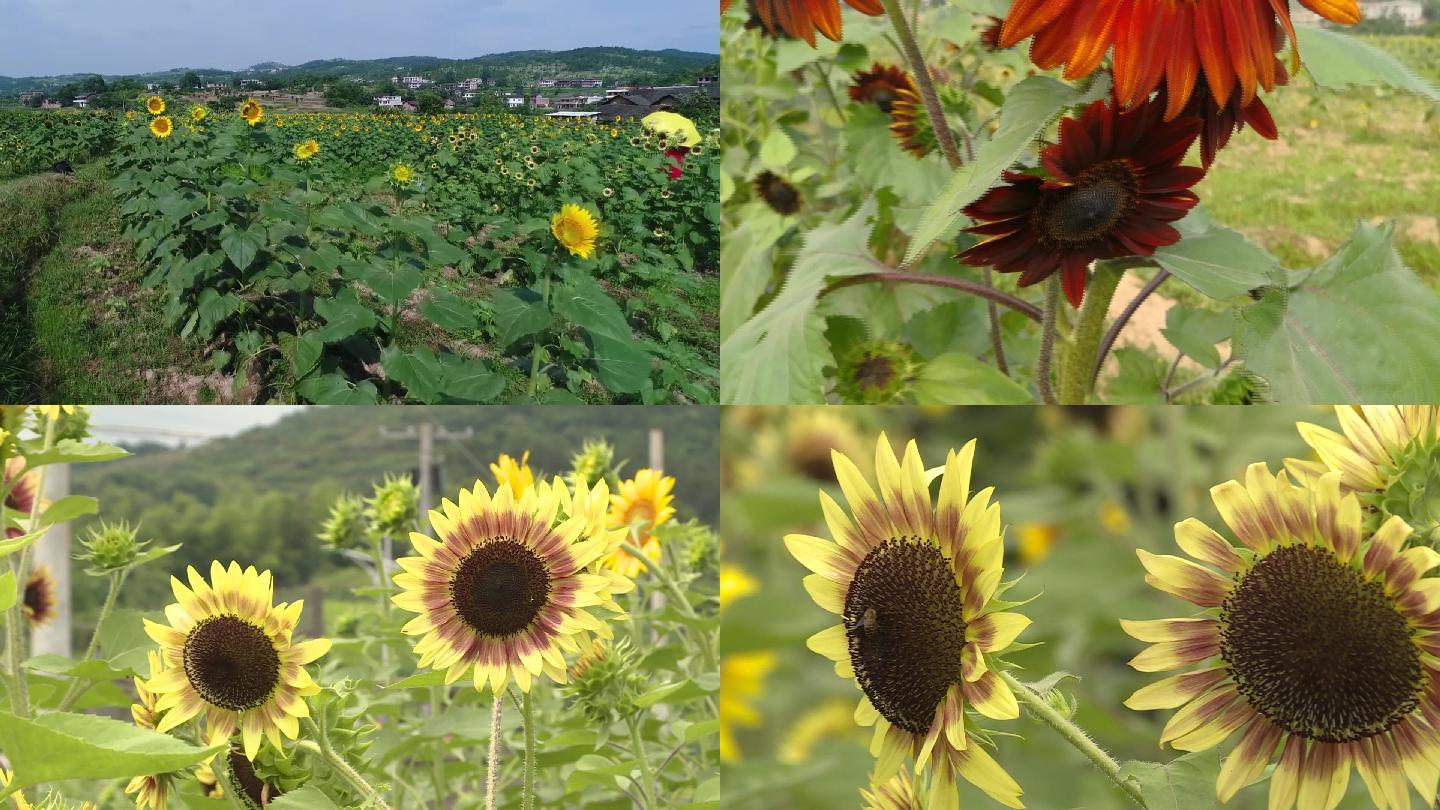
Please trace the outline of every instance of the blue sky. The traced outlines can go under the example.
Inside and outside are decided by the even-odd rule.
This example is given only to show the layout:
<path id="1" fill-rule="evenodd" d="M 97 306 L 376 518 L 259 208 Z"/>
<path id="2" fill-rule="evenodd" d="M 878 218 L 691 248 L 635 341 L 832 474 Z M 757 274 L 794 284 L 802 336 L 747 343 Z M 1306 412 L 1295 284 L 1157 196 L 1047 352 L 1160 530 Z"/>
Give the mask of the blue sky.
<path id="1" fill-rule="evenodd" d="M 358 59 L 418 55 L 461 58 L 506 51 L 610 45 L 647 49 L 673 48 L 714 53 L 718 51 L 718 13 L 712 0 L 228 0 L 0 0 L 0 75 L 21 76 L 78 73 L 130 74 L 184 67 L 236 69 L 267 61 L 296 64 L 316 59 L 341 58 Z"/>

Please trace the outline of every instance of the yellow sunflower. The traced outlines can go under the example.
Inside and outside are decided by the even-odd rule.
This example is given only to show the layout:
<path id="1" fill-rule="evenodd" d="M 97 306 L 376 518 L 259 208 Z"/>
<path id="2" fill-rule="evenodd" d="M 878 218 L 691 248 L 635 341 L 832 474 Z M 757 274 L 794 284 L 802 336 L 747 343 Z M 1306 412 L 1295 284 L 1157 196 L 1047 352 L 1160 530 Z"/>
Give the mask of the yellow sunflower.
<path id="1" fill-rule="evenodd" d="M 155 707 L 166 713 L 156 729 L 165 733 L 204 712 L 208 744 L 215 745 L 240 731 L 246 757 L 254 759 L 263 735 L 279 752 L 282 732 L 293 740 L 298 735 L 298 719 L 309 715 L 304 698 L 320 691 L 304 666 L 323 656 L 332 646 L 327 638 L 295 643 L 292 636 L 303 608 L 303 602 L 273 604 L 273 575 L 232 562 L 228 569 L 214 560 L 208 582 L 192 567 L 187 569 L 189 587 L 173 576 L 170 581 L 177 602 L 165 607 L 167 624 L 144 620 L 147 634 L 160 645 L 166 669 L 146 682 L 146 688 L 160 697 Z"/>
<path id="2" fill-rule="evenodd" d="M 1319 461 L 1287 459 L 1284 466 L 1300 482 L 1312 481 L 1328 472 L 1340 472 L 1342 492 L 1355 492 L 1366 512 L 1367 528 L 1374 530 L 1382 514 L 1401 515 L 1421 537 L 1440 540 L 1440 406 L 1337 406 L 1335 408 L 1342 434 L 1310 423 L 1297 423 L 1297 430 L 1318 456 Z"/>
<path id="3" fill-rule="evenodd" d="M 56 616 L 56 587 L 48 567 L 40 565 L 33 570 L 24 588 L 21 598 L 21 612 L 31 628 L 38 628 Z"/>
<path id="4" fill-rule="evenodd" d="M 409 184 L 413 179 L 413 171 L 410 166 L 404 163 L 396 164 L 392 169 L 391 174 L 392 179 L 397 183 L 403 185 Z"/>
<path id="5" fill-rule="evenodd" d="M 318 141 L 311 139 L 296 144 L 294 148 L 294 154 L 297 159 L 303 161 L 308 160 L 318 154 L 319 150 Z"/>
<path id="6" fill-rule="evenodd" d="M 134 777 L 125 788 L 125 794 L 136 794 L 136 808 L 143 809 L 166 810 L 172 785 L 171 774 L 155 774 Z M 131 705 L 131 714 L 136 725 L 142 728 L 155 730 L 159 714 L 157 710 L 158 696 L 146 688 L 144 680 L 135 676 L 134 682 L 139 703 Z M 163 672 L 164 664 L 159 651 L 148 651 L 149 677 L 153 678 Z"/>
<path id="7" fill-rule="evenodd" d="M 1019 717 L 1017 699 L 990 663 L 1029 625 L 1029 619 L 991 602 L 1002 589 L 1003 544 L 999 504 L 990 504 L 991 488 L 970 496 L 969 487 L 975 442 L 948 454 L 936 503 L 932 504 L 926 470 L 913 440 L 899 459 L 882 432 L 874 452 L 879 495 L 847 456 L 837 452 L 832 455 L 839 485 L 850 506 L 850 515 L 822 489 L 819 500 L 833 541 L 799 533 L 784 537 L 790 553 L 813 572 L 803 583 L 819 606 L 841 617 L 841 621 L 809 638 L 806 646 L 834 662 L 837 675 L 854 679 L 863 693 L 854 717 L 862 725 L 875 727 L 870 752 L 878 758 L 874 781 L 885 782 L 897 773 L 907 756 L 914 757 L 916 770 L 932 766 L 930 806 L 957 806 L 956 773 L 1008 807 L 1020 807 L 1020 788 L 964 726 L 967 705 L 993 720 Z"/>
<path id="8" fill-rule="evenodd" d="M 153 116 L 158 116 L 163 114 L 166 109 L 166 105 L 163 99 L 158 96 L 152 96 L 147 99 L 146 106 L 147 111 Z"/>
<path id="9" fill-rule="evenodd" d="M 661 554 L 660 540 L 652 533 L 655 528 L 668 522 L 675 514 L 672 492 L 675 479 L 648 468 L 641 468 L 633 478 L 621 483 L 619 491 L 612 496 L 609 518 L 611 528 L 635 530 L 635 545 L 639 546 L 651 562 L 658 562 Z M 631 578 L 647 569 L 643 562 L 620 548 L 608 559 L 607 566 Z"/>
<path id="10" fill-rule="evenodd" d="M 566 203 L 552 218 L 551 231 L 557 241 L 573 255 L 582 258 L 588 258 L 595 252 L 595 244 L 598 231 L 598 223 L 593 214 L 579 205 Z"/>
<path id="11" fill-rule="evenodd" d="M 872 785 L 870 790 L 860 790 L 861 796 L 864 801 L 864 810 L 923 810 L 914 789 L 913 778 L 907 769 L 903 768 L 887 781 Z"/>
<path id="12" fill-rule="evenodd" d="M 32 810 L 32 805 L 25 798 L 22 792 L 13 793 L 10 797 L 14 804 L 16 810 Z M 3 768 L 0 768 L 0 787 L 8 787 L 13 777 L 11 772 Z"/>
<path id="13" fill-rule="evenodd" d="M 263 107 L 253 99 L 248 99 L 242 106 L 240 112 L 241 117 L 248 125 L 253 126 L 259 123 L 263 117 Z"/>
<path id="14" fill-rule="evenodd" d="M 170 117 L 161 115 L 152 119 L 149 126 L 150 130 L 154 136 L 163 140 L 169 137 L 173 132 L 173 124 Z"/>
<path id="15" fill-rule="evenodd" d="M 722 611 L 732 602 L 756 592 L 759 588 L 759 581 L 749 574 L 737 565 L 722 563 L 719 576 L 719 603 Z"/>
<path id="16" fill-rule="evenodd" d="M 444 671 L 448 683 L 471 671 L 475 688 L 503 692 L 511 677 L 527 693 L 533 679 L 545 674 L 558 683 L 567 681 L 564 651 L 578 653 L 583 632 L 605 633 L 605 623 L 584 608 L 603 604 L 613 580 L 588 573 L 585 569 L 616 542 L 617 533 L 604 530 L 585 507 L 562 519 L 562 501 L 587 503 L 592 496 L 561 497 L 556 490 L 565 488 L 558 478 L 551 486 L 527 489 L 517 496 L 510 486 L 499 485 L 493 494 L 478 480 L 472 490 L 461 490 L 458 505 L 447 499 L 428 516 L 438 541 L 418 532 L 410 535 L 418 556 L 397 560 L 403 571 L 393 578 L 403 592 L 392 598 L 397 607 L 420 614 L 402 628 L 405 634 L 421 636 L 414 649 L 420 666 Z"/>
<path id="17" fill-rule="evenodd" d="M 491 471 L 496 480 L 498 486 L 509 485 L 513 496 L 518 497 L 527 490 L 533 488 L 535 481 L 533 472 L 528 463 L 529 451 L 526 450 L 519 461 L 505 453 L 501 453 L 496 462 L 490 464 Z"/>
<path id="18" fill-rule="evenodd" d="M 764 679 L 777 664 L 774 652 L 762 651 L 731 654 L 723 657 L 720 664 L 721 675 L 719 700 L 720 730 L 720 755 L 723 762 L 738 762 L 741 758 L 741 751 L 734 735 L 736 727 L 755 728 L 763 725 L 763 719 L 753 701 L 764 692 Z"/>
<path id="19" fill-rule="evenodd" d="M 1440 578 L 1423 576 L 1440 564 L 1440 554 L 1425 546 L 1401 550 L 1412 529 L 1399 517 L 1391 517 L 1367 538 L 1357 495 L 1341 493 L 1341 473 L 1330 471 L 1305 487 L 1293 484 L 1284 472 L 1272 476 L 1264 463 L 1248 467 L 1243 483 L 1231 480 L 1210 490 L 1218 512 L 1240 542 L 1239 548 L 1195 518 L 1175 525 L 1176 545 L 1205 566 L 1180 557 L 1137 551 L 1151 586 L 1198 606 L 1202 612 L 1184 618 L 1121 622 L 1128 635 L 1152 644 L 1129 662 L 1137 671 L 1154 672 L 1199 666 L 1140 689 L 1125 704 L 1135 710 L 1178 709 L 1161 731 L 1160 742 L 1185 751 L 1207 751 L 1238 732 L 1241 736 L 1221 767 L 1215 790 L 1222 803 L 1262 776 L 1272 759 L 1279 759 L 1269 779 L 1270 810 L 1333 810 L 1346 792 L 1353 764 L 1379 810 L 1408 809 L 1407 778 L 1426 803 L 1435 799 L 1440 766 Z"/>
<path id="20" fill-rule="evenodd" d="M 47 419 L 57 419 L 63 414 L 75 414 L 83 406 L 73 405 L 34 405 L 35 410 Z"/>
<path id="21" fill-rule="evenodd" d="M 208 116 L 209 112 L 207 108 L 201 105 L 196 105 L 191 108 L 191 118 L 194 123 L 199 123 L 204 121 Z"/>

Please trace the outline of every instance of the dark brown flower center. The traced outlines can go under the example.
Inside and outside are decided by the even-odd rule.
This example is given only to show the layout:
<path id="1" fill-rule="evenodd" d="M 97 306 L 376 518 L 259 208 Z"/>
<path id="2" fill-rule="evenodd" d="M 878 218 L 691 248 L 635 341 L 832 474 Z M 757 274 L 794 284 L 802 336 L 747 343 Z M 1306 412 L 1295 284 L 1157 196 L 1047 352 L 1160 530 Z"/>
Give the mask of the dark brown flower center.
<path id="1" fill-rule="evenodd" d="M 238 712 L 258 707 L 267 701 L 280 682 L 280 658 L 269 637 L 263 629 L 234 615 L 222 615 L 204 619 L 195 625 L 186 637 L 182 654 L 184 668 L 190 684 L 203 699 L 212 705 Z"/>
<path id="2" fill-rule="evenodd" d="M 257 775 L 252 763 L 246 758 L 242 747 L 234 744 L 227 753 L 227 762 L 231 776 L 231 782 L 239 787 L 249 807 L 261 809 L 283 793 L 278 786 L 266 782 Z"/>
<path id="3" fill-rule="evenodd" d="M 1424 685 L 1424 673 L 1410 625 L 1378 582 L 1365 579 L 1360 571 L 1342 563 L 1328 550 L 1306 546 L 1287 546 L 1270 553 L 1243 575 L 1222 608 L 1221 656 L 1244 697 L 1259 712 L 1285 730 L 1309 739 L 1330 742 L 1350 741 L 1385 732 L 1415 708 Z"/>
<path id="4" fill-rule="evenodd" d="M 1112 160 L 1093 166 L 1077 177 L 1073 185 L 1058 189 L 1044 190 L 1037 211 L 1044 236 L 1054 244 L 1071 245 L 1089 242 L 1110 232 L 1133 208 L 1138 182 L 1126 160 Z"/>
<path id="5" fill-rule="evenodd" d="M 928 733 L 936 711 L 951 686 L 959 681 L 966 626 L 963 616 L 963 597 L 951 563 L 935 545 L 917 538 L 893 538 L 869 552 L 858 568 L 846 596 L 843 616 L 851 662 L 862 690 L 876 710 L 891 723 L 914 734 Z"/>
<path id="6" fill-rule="evenodd" d="M 888 356 L 877 354 L 872 354 L 862 357 L 856 364 L 852 374 L 852 378 L 857 386 L 863 389 L 872 390 L 880 390 L 888 387 L 892 382 L 896 374 L 894 361 Z"/>
<path id="7" fill-rule="evenodd" d="M 770 207 L 778 213 L 785 215 L 792 214 L 799 210 L 801 202 L 799 191 L 791 184 L 783 178 L 767 170 L 757 178 L 755 183 L 757 191 Z"/>
<path id="8" fill-rule="evenodd" d="M 461 562 L 450 583 L 450 596 L 452 604 L 463 621 L 479 634 L 496 637 L 513 635 L 528 627 L 546 604 L 550 593 L 551 581 L 548 569 L 542 560 L 526 546 L 513 540 L 497 540 L 478 547 Z"/>
<path id="9" fill-rule="evenodd" d="M 24 589 L 22 600 L 22 606 L 32 617 L 39 618 L 48 614 L 49 604 L 48 595 L 42 580 L 32 579 Z"/>

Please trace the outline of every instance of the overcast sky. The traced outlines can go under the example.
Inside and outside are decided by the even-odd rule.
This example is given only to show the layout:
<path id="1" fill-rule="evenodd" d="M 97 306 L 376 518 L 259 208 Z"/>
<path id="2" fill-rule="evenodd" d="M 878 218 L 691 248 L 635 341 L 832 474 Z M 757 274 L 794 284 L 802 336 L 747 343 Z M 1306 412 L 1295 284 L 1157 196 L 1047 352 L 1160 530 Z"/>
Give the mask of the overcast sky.
<path id="1" fill-rule="evenodd" d="M 132 444 L 149 441 L 174 446 L 181 445 L 192 446 L 210 439 L 234 435 L 254 427 L 272 424 L 292 413 L 302 410 L 307 406 L 93 406 L 91 410 L 91 428 L 96 437 L 114 443 Z"/>
<path id="2" fill-rule="evenodd" d="M 718 52 L 718 14 L 714 0 L 144 0 L 0 0 L 0 74 L 15 77 L 79 73 L 136 74 L 180 67 L 238 69 L 269 61 L 293 65 L 317 59 L 363 59 L 414 55 L 463 58 L 508 51 L 538 49 L 561 50 L 591 46 L 619 46 L 656 50 L 670 48 L 711 53 Z"/>

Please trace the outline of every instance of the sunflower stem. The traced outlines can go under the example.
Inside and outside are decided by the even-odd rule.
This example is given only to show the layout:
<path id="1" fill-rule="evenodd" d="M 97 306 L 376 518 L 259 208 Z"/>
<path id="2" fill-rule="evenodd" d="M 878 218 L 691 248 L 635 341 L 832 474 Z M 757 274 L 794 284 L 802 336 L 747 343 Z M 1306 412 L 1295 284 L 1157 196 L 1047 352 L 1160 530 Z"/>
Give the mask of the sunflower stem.
<path id="1" fill-rule="evenodd" d="M 662 585 L 673 597 L 675 606 L 688 618 L 698 618 L 697 614 L 677 581 L 662 562 L 653 561 L 646 567 L 653 571 L 661 581 Z M 708 641 L 702 639 L 699 645 L 701 654 L 706 666 L 706 671 L 715 671 L 716 665 L 714 653 Z M 625 541 L 621 546 L 626 552 L 637 559 L 648 559 L 640 548 L 631 541 Z"/>
<path id="2" fill-rule="evenodd" d="M 80 660 L 85 662 L 93 656 L 98 646 L 101 629 L 114 607 L 128 570 L 123 568 L 118 571 L 111 572 L 109 579 L 109 589 L 87 647 Z M 63 712 L 68 711 L 87 689 L 81 686 L 81 679 L 72 679 L 56 710 Z"/>
<path id="3" fill-rule="evenodd" d="M 655 774 L 645 754 L 644 746 L 639 727 L 639 713 L 630 715 L 627 719 L 627 724 L 630 733 L 633 752 L 639 763 L 645 783 L 646 807 L 653 808 L 662 806 Z"/>
<path id="4" fill-rule="evenodd" d="M 485 804 L 486 810 L 496 810 L 495 797 L 500 767 L 500 745 L 503 696 L 496 692 L 493 698 L 486 780 L 485 787 Z"/>
<path id="5" fill-rule="evenodd" d="M 1074 405 L 1085 404 L 1093 390 L 1095 377 L 1092 373 L 1108 310 L 1125 268 L 1106 262 L 1099 262 L 1086 288 L 1085 297 L 1073 335 L 1072 343 L 1060 370 L 1058 398 L 1061 404 Z"/>
<path id="6" fill-rule="evenodd" d="M 1036 380 L 1039 393 L 1044 404 L 1057 404 L 1052 384 L 1051 375 L 1057 328 L 1057 321 L 1061 282 L 1060 273 L 1052 274 L 1046 285 L 1045 307 L 1042 322 L 1042 337 L 1036 367 Z"/>
<path id="7" fill-rule="evenodd" d="M 445 775 L 445 752 L 437 747 L 432 756 L 432 779 L 435 791 L 435 805 L 438 810 L 444 810 L 448 793 L 447 781 Z M 431 716 L 435 718 L 439 717 L 443 710 L 444 687 L 439 685 L 431 685 L 430 690 L 430 698 Z"/>
<path id="8" fill-rule="evenodd" d="M 1025 704 L 1032 714 L 1051 728 L 1089 759 L 1131 799 L 1142 808 L 1147 807 L 1137 785 L 1121 776 L 1119 763 L 1095 743 L 1084 730 L 1053 708 L 1039 693 L 1004 670 L 995 669 L 996 674 L 1010 687 L 1020 702 Z"/>
<path id="9" fill-rule="evenodd" d="M 986 300 L 989 331 L 993 353 L 997 369 L 1008 376 L 1009 368 L 1004 351 L 999 321 L 998 305 L 994 299 L 988 298 Z M 982 269 L 982 280 L 985 287 L 993 289 L 993 280 L 991 268 L 987 266 Z"/>
<path id="10" fill-rule="evenodd" d="M 1119 335 L 1143 302 L 1171 275 L 1168 270 L 1162 268 L 1156 274 L 1127 305 L 1106 333 L 1097 353 L 1092 370 L 1092 389 L 1098 379 L 1103 365 L 1111 349 L 1117 340 Z M 1125 267 L 1137 267 L 1150 265 L 1148 261 L 1141 259 L 1135 259 Z"/>
<path id="11" fill-rule="evenodd" d="M 1043 316 L 1040 309 L 1027 301 L 979 283 L 965 279 L 924 273 L 891 270 L 888 265 L 876 263 L 884 269 L 878 272 L 846 277 L 835 281 L 821 291 L 821 297 L 839 289 L 864 283 L 913 283 L 952 288 L 995 302 L 1021 314 L 1033 321 L 1040 322 Z"/>
<path id="12" fill-rule="evenodd" d="M 364 799 L 366 806 L 373 806 L 382 810 L 392 810 L 379 792 L 333 748 L 323 727 L 312 718 L 306 717 L 304 721 L 314 735 L 319 753 L 329 766 L 356 790 Z"/>
<path id="13" fill-rule="evenodd" d="M 532 351 L 532 361 L 527 396 L 533 399 L 537 389 L 541 358 L 542 339 L 543 333 L 535 335 Z M 546 310 L 548 311 L 550 300 L 550 270 L 547 262 L 541 278 L 542 288 L 542 299 Z"/>
<path id="14" fill-rule="evenodd" d="M 933 80 L 912 29 L 897 0 L 881 0 L 899 41 L 901 50 L 909 64 L 936 137 L 940 149 L 952 171 L 960 169 L 962 163 L 957 144 L 946 120 Z"/>
<path id="15" fill-rule="evenodd" d="M 536 739 L 531 692 L 527 690 L 523 693 L 522 712 L 525 737 L 524 776 L 521 806 L 522 810 L 535 810 L 536 804 L 535 787 L 537 766 L 536 757 Z"/>

